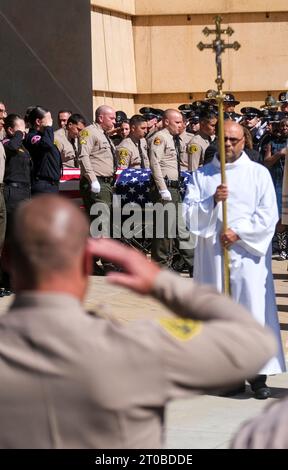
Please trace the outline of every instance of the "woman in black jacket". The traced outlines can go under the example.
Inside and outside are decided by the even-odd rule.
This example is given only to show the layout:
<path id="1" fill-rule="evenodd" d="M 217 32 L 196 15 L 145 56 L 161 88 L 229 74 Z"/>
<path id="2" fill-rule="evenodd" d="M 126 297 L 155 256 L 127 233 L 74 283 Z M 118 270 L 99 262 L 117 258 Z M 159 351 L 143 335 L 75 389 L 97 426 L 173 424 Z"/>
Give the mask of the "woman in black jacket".
<path id="1" fill-rule="evenodd" d="M 12 217 L 19 203 L 31 197 L 31 159 L 28 151 L 23 144 L 25 137 L 25 124 L 23 119 L 17 114 L 10 114 L 5 118 L 4 127 L 6 136 L 2 143 L 4 147 L 6 156 L 5 164 L 4 183 L 4 196 L 6 208 L 7 221 L 5 238 L 4 253 L 5 253 L 7 242 L 9 242 L 9 238 L 11 227 Z M 3 269 L 2 273 L 2 284 L 5 289 L 1 291 L 1 296 L 11 294 L 9 275 Z"/>
<path id="2" fill-rule="evenodd" d="M 30 113 L 28 119 L 31 127 L 27 136 L 25 145 L 29 151 L 33 162 L 32 183 L 32 195 L 39 193 L 57 193 L 59 190 L 59 182 L 61 175 L 62 165 L 60 152 L 54 142 L 53 120 L 49 111 L 37 105 Z"/>
<path id="3" fill-rule="evenodd" d="M 31 157 L 24 145 L 24 140 L 26 136 L 25 131 L 25 124 L 23 119 L 17 114 L 9 114 L 5 119 L 4 127 L 6 134 L 6 138 L 2 141 L 5 151 L 6 157 L 4 179 L 4 195 L 6 207 L 7 219 L 7 229 L 9 233 L 11 220 L 11 216 L 20 202 L 31 197 Z"/>

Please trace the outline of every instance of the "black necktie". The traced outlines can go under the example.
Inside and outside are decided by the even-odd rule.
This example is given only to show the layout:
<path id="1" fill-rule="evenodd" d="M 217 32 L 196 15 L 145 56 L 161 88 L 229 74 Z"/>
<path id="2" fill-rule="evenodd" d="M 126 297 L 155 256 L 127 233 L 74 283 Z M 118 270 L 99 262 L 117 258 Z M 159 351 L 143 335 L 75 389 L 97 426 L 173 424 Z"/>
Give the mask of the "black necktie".
<path id="1" fill-rule="evenodd" d="M 138 144 L 138 148 L 141 162 L 141 168 L 143 169 L 145 168 L 144 157 L 143 152 L 141 147 L 141 143 L 139 140 Z"/>
<path id="2" fill-rule="evenodd" d="M 175 146 L 177 161 L 178 174 L 178 178 L 180 178 L 181 174 L 181 170 L 180 161 L 181 151 L 180 136 L 178 135 L 174 135 L 173 138 Z"/>
<path id="3" fill-rule="evenodd" d="M 73 137 L 70 141 L 72 145 L 75 155 L 74 161 L 75 167 L 75 168 L 79 168 L 79 152 L 77 148 L 76 149 L 75 140 Z"/>
<path id="4" fill-rule="evenodd" d="M 116 172 L 117 166 L 117 162 L 116 153 L 114 145 L 111 140 L 107 133 L 105 131 L 104 134 L 106 137 L 110 147 L 113 158 L 113 162 L 114 172 Z"/>

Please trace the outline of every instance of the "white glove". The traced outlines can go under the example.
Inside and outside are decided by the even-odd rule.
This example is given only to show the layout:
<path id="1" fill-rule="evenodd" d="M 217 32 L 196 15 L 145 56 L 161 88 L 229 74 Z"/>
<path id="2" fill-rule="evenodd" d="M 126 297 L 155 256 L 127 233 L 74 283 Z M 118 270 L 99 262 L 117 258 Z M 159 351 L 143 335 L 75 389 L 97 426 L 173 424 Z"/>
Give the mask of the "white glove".
<path id="1" fill-rule="evenodd" d="M 167 201 L 172 201 L 172 197 L 170 192 L 168 192 L 170 191 L 166 189 L 164 190 L 160 190 L 159 192 L 161 196 L 161 199 Z"/>
<path id="2" fill-rule="evenodd" d="M 92 182 L 91 185 L 91 192 L 98 194 L 100 192 L 101 188 L 99 183 L 98 180 L 96 180 Z"/>

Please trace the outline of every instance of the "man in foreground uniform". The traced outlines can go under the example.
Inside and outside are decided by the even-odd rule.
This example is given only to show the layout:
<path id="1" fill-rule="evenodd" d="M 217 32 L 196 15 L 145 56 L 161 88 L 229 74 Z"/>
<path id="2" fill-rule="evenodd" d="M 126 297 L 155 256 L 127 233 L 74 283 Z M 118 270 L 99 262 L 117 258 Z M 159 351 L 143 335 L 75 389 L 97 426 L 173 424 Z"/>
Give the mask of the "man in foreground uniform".
<path id="1" fill-rule="evenodd" d="M 164 409 L 169 400 L 188 396 L 238 382 L 248 376 L 253 376 L 275 352 L 275 341 L 269 332 L 255 322 L 242 306 L 206 287 L 202 287 L 160 268 L 136 251 L 111 240 L 92 240 L 88 238 L 89 226 L 83 213 L 69 201 L 57 196 L 43 195 L 23 204 L 17 210 L 11 235 L 8 262 L 16 296 L 7 314 L 0 318 L 0 448 L 159 448 L 162 443 Z M 143 295 L 152 295 L 178 314 L 149 321 L 136 321 L 124 326 L 112 320 L 85 313 L 82 305 L 94 255 L 120 265 L 124 272 L 111 274 L 111 281 L 122 286 L 126 286 Z"/>

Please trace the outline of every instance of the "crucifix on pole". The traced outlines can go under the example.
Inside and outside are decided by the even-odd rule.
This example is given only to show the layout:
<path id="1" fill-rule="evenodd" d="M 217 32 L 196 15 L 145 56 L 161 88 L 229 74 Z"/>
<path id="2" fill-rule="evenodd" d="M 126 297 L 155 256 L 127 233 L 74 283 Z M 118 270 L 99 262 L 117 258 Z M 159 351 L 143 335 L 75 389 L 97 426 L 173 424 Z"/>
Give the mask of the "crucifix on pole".
<path id="1" fill-rule="evenodd" d="M 204 28 L 203 33 L 207 37 L 211 34 L 217 35 L 211 44 L 205 44 L 201 41 L 197 47 L 202 51 L 205 49 L 212 49 L 215 54 L 217 71 L 217 77 L 215 81 L 217 85 L 218 93 L 215 91 L 215 97 L 218 104 L 218 140 L 221 170 L 221 183 L 226 185 L 225 160 L 224 129 L 224 120 L 223 103 L 225 95 L 223 95 L 222 86 L 224 82 L 222 74 L 222 53 L 227 49 L 233 49 L 237 51 L 240 47 L 240 45 L 236 40 L 233 44 L 225 43 L 221 36 L 224 34 L 230 36 L 235 32 L 229 25 L 226 29 L 221 29 L 222 18 L 216 15 L 215 20 L 216 29 Z M 230 284 L 229 261 L 229 254 L 228 249 L 224 247 L 223 250 L 223 265 L 224 293 L 228 295 L 230 294 Z M 228 226 L 227 219 L 227 202 L 223 201 L 222 205 L 223 221 L 223 232 L 227 230 Z"/>

